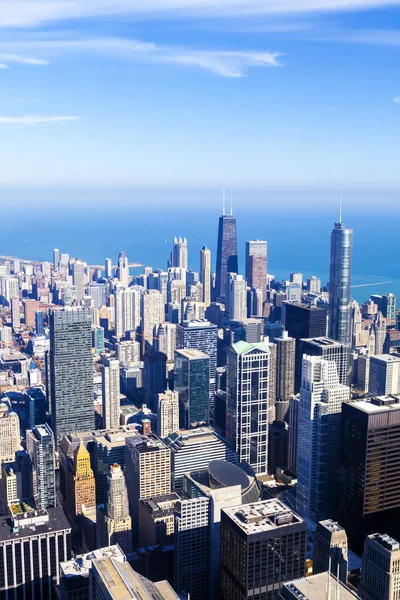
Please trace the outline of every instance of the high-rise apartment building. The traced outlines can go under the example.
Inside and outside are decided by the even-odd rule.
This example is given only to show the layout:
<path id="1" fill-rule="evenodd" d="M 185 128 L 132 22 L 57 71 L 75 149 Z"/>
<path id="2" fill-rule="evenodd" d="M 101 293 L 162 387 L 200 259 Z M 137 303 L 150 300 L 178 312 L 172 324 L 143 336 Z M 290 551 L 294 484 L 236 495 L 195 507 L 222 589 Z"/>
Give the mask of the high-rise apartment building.
<path id="1" fill-rule="evenodd" d="M 141 321 L 141 299 L 142 293 L 140 289 L 136 287 L 124 288 L 118 284 L 115 289 L 114 295 L 115 299 L 115 314 L 114 321 L 116 338 L 120 338 L 126 335 L 126 332 L 136 331 L 140 325 Z"/>
<path id="2" fill-rule="evenodd" d="M 11 315 L 11 320 L 12 328 L 14 332 L 20 329 L 21 323 L 21 316 L 20 301 L 19 296 L 15 296 L 10 299 Z"/>
<path id="3" fill-rule="evenodd" d="M 211 303 L 211 251 L 205 245 L 200 252 L 200 281 L 202 285 L 202 300 L 204 303 L 206 309 Z"/>
<path id="4" fill-rule="evenodd" d="M 179 393 L 180 426 L 187 429 L 209 423 L 210 417 L 210 402 L 209 393 L 210 361 L 208 355 L 196 349 L 184 349 L 175 351 L 174 384 L 175 391 Z"/>
<path id="5" fill-rule="evenodd" d="M 399 595 L 400 581 L 400 543 L 390 535 L 377 533 L 372 535 L 367 536 L 365 540 L 361 572 L 361 582 L 358 590 L 361 600 L 397 600 Z"/>
<path id="6" fill-rule="evenodd" d="M 296 364 L 296 369 L 301 373 L 301 363 L 303 355 L 306 354 L 310 356 L 318 356 L 327 360 L 335 362 L 339 378 L 339 382 L 343 385 L 349 385 L 351 372 L 350 363 L 349 348 L 340 342 L 324 337 L 315 337 L 311 339 L 301 339 L 298 344 L 299 350 L 299 357 L 300 363 Z"/>
<path id="7" fill-rule="evenodd" d="M 247 283 L 243 276 L 235 273 L 229 273 L 228 277 L 226 299 L 226 311 L 230 320 L 243 320 L 247 318 Z"/>
<path id="8" fill-rule="evenodd" d="M 266 295 L 267 275 L 267 242 L 258 240 L 246 241 L 246 278 L 248 286 L 255 289 L 260 288 L 262 291 L 263 300 L 265 300 Z"/>
<path id="9" fill-rule="evenodd" d="M 163 393 L 158 394 L 157 423 L 157 433 L 162 439 L 173 433 L 176 433 L 179 429 L 179 395 L 177 391 L 168 390 Z"/>
<path id="10" fill-rule="evenodd" d="M 177 326 L 175 323 L 165 322 L 159 325 L 157 333 L 157 338 L 154 345 L 157 352 L 161 352 L 167 356 L 167 362 L 174 362 L 174 353 L 177 346 Z"/>
<path id="11" fill-rule="evenodd" d="M 158 438 L 153 434 L 139 436 L 126 438 L 126 457 L 125 461 L 126 467 L 126 483 L 128 492 L 129 506 L 129 510 L 132 520 L 132 527 L 135 539 L 137 540 L 138 532 L 138 521 L 139 499 L 171 493 L 171 453 L 169 448 Z"/>
<path id="12" fill-rule="evenodd" d="M 106 356 L 102 356 L 101 372 L 102 378 L 102 406 L 103 428 L 108 429 L 111 427 L 118 426 L 120 422 L 120 369 L 119 360 Z"/>
<path id="13" fill-rule="evenodd" d="M 224 460 L 235 464 L 239 461 L 237 453 L 232 450 L 227 442 L 210 427 L 202 427 L 197 429 L 180 431 L 175 435 L 169 436 L 165 441 L 171 452 L 171 467 L 173 482 L 173 486 L 175 490 L 181 490 L 183 485 L 183 478 L 185 473 L 193 471 L 198 471 L 207 467 L 211 461 L 218 460 Z"/>
<path id="14" fill-rule="evenodd" d="M 297 461 L 298 439 L 298 418 L 300 399 L 300 395 L 298 394 L 292 396 L 289 401 L 289 416 L 288 439 L 288 469 L 290 473 L 297 475 Z"/>
<path id="15" fill-rule="evenodd" d="M 290 397 L 294 394 L 295 378 L 295 360 L 296 340 L 288 335 L 287 331 L 283 331 L 282 336 L 274 339 L 274 343 L 276 344 L 276 398 L 277 402 L 289 402 Z"/>
<path id="16" fill-rule="evenodd" d="M 164 322 L 165 318 L 164 300 L 162 294 L 157 290 L 147 290 L 142 296 L 141 312 L 142 316 L 142 323 L 141 328 L 142 342 L 145 347 L 149 345 L 151 348 L 153 345 L 153 337 L 159 325 Z"/>
<path id="17" fill-rule="evenodd" d="M 257 474 L 267 472 L 268 462 L 268 428 L 273 419 L 273 410 L 276 394 L 276 357 L 275 346 L 265 341 L 255 344 L 240 341 L 233 345 L 227 352 L 227 374 L 226 435 L 233 448 L 239 455 L 240 462 L 244 461 L 251 465 Z"/>
<path id="18" fill-rule="evenodd" d="M 88 294 L 91 298 L 91 308 L 99 308 L 102 306 L 106 305 L 107 297 L 107 293 L 106 284 L 104 283 L 91 282 L 88 286 Z"/>
<path id="19" fill-rule="evenodd" d="M 73 284 L 76 290 L 76 299 L 78 303 L 82 301 L 85 295 L 86 280 L 86 276 L 85 272 L 86 264 L 79 259 L 77 259 L 72 265 L 72 272 Z"/>
<path id="20" fill-rule="evenodd" d="M 177 267 L 182 268 L 186 270 L 188 269 L 188 253 L 187 238 L 175 237 L 173 241 L 173 246 L 170 257 L 170 267 Z"/>
<path id="21" fill-rule="evenodd" d="M 20 423 L 18 415 L 12 411 L 11 406 L 5 402 L 0 402 L 0 465 L 4 462 L 13 462 L 15 459 L 15 453 L 20 447 Z"/>
<path id="22" fill-rule="evenodd" d="M 197 349 L 208 355 L 209 359 L 209 387 L 210 405 L 213 406 L 216 389 L 217 350 L 218 344 L 218 327 L 209 321 L 202 319 L 201 320 L 183 321 L 182 324 L 177 326 L 177 348 L 182 349 Z"/>
<path id="23" fill-rule="evenodd" d="M 237 241 L 236 226 L 236 217 L 230 216 L 223 214 L 219 219 L 218 241 L 217 250 L 216 280 L 215 287 L 215 300 L 225 299 L 228 279 L 228 273 L 238 273 Z"/>
<path id="24" fill-rule="evenodd" d="M 59 250 L 55 248 L 53 251 L 53 262 L 54 270 L 58 270 L 59 269 L 60 261 L 60 252 Z"/>
<path id="25" fill-rule="evenodd" d="M 221 577 L 220 600 L 244 600 L 251 598 L 266 600 L 274 600 L 278 598 L 279 591 L 285 581 L 303 577 L 305 572 L 307 527 L 305 522 L 279 500 L 268 500 L 233 508 L 222 509 L 221 517 Z"/>
<path id="26" fill-rule="evenodd" d="M 112 261 L 110 258 L 106 258 L 105 261 L 105 276 L 107 279 L 111 279 L 113 276 L 113 272 Z"/>
<path id="27" fill-rule="evenodd" d="M 125 554 L 132 551 L 132 522 L 129 513 L 129 508 L 127 490 L 125 482 L 125 477 L 120 465 L 114 463 L 110 468 L 108 475 L 107 498 L 106 504 L 98 506 L 96 524 L 97 532 L 96 545 L 104 547 L 117 544 Z"/>
<path id="28" fill-rule="evenodd" d="M 313 574 L 317 574 L 329 571 L 335 576 L 339 575 L 339 579 L 345 584 L 347 583 L 348 561 L 348 544 L 346 532 L 339 524 L 331 519 L 318 522 L 315 533 L 313 555 Z"/>
<path id="29" fill-rule="evenodd" d="M 40 302 L 36 300 L 30 299 L 24 299 L 23 301 L 25 326 L 29 329 L 33 329 L 35 326 L 35 313 L 39 310 L 40 306 Z"/>
<path id="30" fill-rule="evenodd" d="M 307 289 L 310 294 L 320 294 L 321 290 L 321 280 L 315 276 L 312 276 L 307 279 Z"/>
<path id="31" fill-rule="evenodd" d="M 117 276 L 122 285 L 127 288 L 129 284 L 129 262 L 125 252 L 120 252 L 118 259 L 118 265 Z"/>
<path id="32" fill-rule="evenodd" d="M 92 335 L 91 316 L 90 309 L 66 307 L 62 309 L 53 309 L 50 313 L 50 380 L 52 427 L 57 444 L 61 441 L 62 437 L 71 432 L 91 429 L 94 425 Z"/>
<path id="33" fill-rule="evenodd" d="M 371 356 L 370 361 L 368 391 L 371 396 L 388 396 L 392 394 L 396 395 L 400 393 L 400 355 L 383 354 L 376 356 Z"/>
<path id="34" fill-rule="evenodd" d="M 346 228 L 340 217 L 339 222 L 335 223 L 331 236 L 330 265 L 329 302 L 329 337 L 346 345 L 350 345 L 351 339 L 351 292 L 352 246 L 353 231 Z"/>
<path id="35" fill-rule="evenodd" d="M 36 509 L 46 509 L 56 507 L 56 491 L 55 468 L 55 444 L 53 432 L 47 424 L 37 425 L 31 430 L 27 430 L 26 435 L 26 444 L 27 450 L 32 462 L 33 488 L 33 496 L 35 503 Z"/>
<path id="36" fill-rule="evenodd" d="M 317 521 L 336 516 L 338 508 L 338 481 L 340 447 L 340 432 L 342 404 L 348 400 L 350 392 L 348 387 L 340 384 L 335 362 L 316 357 L 304 355 L 302 366 L 302 378 L 298 418 L 297 486 L 296 501 L 296 507 L 299 514 Z"/>
<path id="37" fill-rule="evenodd" d="M 209 598 L 209 539 L 210 535 L 209 526 L 209 499 L 204 497 L 187 500 L 183 500 L 175 504 L 175 524 L 174 545 L 175 549 L 174 570 L 174 587 L 175 591 L 189 593 L 192 600 L 201 600 Z"/>

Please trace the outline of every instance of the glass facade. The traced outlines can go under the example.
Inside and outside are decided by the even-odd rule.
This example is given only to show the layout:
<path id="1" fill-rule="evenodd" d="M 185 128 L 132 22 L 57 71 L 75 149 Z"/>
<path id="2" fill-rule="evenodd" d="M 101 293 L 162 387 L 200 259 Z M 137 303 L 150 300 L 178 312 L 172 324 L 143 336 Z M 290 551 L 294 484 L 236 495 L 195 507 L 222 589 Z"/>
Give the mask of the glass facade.
<path id="1" fill-rule="evenodd" d="M 210 360 L 208 356 L 200 351 L 192 350 L 177 350 L 175 356 L 175 363 L 174 386 L 179 395 L 180 413 L 180 426 L 186 428 L 208 423 L 210 411 L 209 387 L 210 371 Z"/>
<path id="2" fill-rule="evenodd" d="M 345 228 L 344 222 L 335 223 L 331 236 L 330 271 L 330 277 L 329 292 L 330 296 L 329 315 L 329 337 L 338 341 L 344 344 L 350 344 L 351 326 L 351 297 L 350 292 L 352 260 L 352 245 L 353 231 Z"/>
<path id="3" fill-rule="evenodd" d="M 236 217 L 223 215 L 219 219 L 216 276 L 215 299 L 225 298 L 228 278 L 228 273 L 238 273 L 237 241 L 236 226 Z"/>

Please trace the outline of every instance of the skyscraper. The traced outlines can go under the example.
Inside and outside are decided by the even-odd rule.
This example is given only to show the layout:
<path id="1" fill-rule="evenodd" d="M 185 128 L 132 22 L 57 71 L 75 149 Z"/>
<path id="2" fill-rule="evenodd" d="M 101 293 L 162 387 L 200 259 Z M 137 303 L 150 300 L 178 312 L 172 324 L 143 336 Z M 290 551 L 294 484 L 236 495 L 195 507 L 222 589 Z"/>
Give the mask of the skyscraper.
<path id="1" fill-rule="evenodd" d="M 76 299 L 78 303 L 84 298 L 85 293 L 86 279 L 85 270 L 86 264 L 79 259 L 77 259 L 72 265 L 73 284 L 76 290 Z"/>
<path id="2" fill-rule="evenodd" d="M 0 405 L 0 465 L 4 462 L 11 462 L 15 460 L 15 453 L 20 447 L 20 421 L 18 415 L 13 411 L 12 411 L 9 403 L 1 402 Z"/>
<path id="3" fill-rule="evenodd" d="M 91 429 L 94 425 L 94 407 L 92 341 L 91 314 L 89 308 L 78 308 L 66 307 L 62 309 L 53 309 L 50 313 L 50 376 L 52 427 L 57 445 L 63 436 L 71 432 Z"/>
<path id="4" fill-rule="evenodd" d="M 157 290 L 149 290 L 142 294 L 142 303 L 141 307 L 142 321 L 141 329 L 142 327 L 142 344 L 152 346 L 153 344 L 153 337 L 155 334 L 156 329 L 165 319 L 164 317 L 165 313 L 163 295 Z"/>
<path id="5" fill-rule="evenodd" d="M 232 217 L 232 208 L 230 216 L 226 215 L 224 207 L 223 214 L 219 219 L 216 276 L 215 300 L 219 300 L 225 298 L 228 278 L 228 273 L 238 273 L 237 241 L 236 226 L 236 217 Z"/>
<path id="6" fill-rule="evenodd" d="M 120 422 L 120 375 L 119 360 L 104 356 L 102 358 L 101 370 L 102 378 L 102 406 L 103 428 L 107 429 L 111 427 L 118 426 Z"/>
<path id="7" fill-rule="evenodd" d="M 179 237 L 179 238 L 175 237 L 173 241 L 173 248 L 170 257 L 170 267 L 177 267 L 182 268 L 186 270 L 188 269 L 188 256 L 187 239 Z"/>
<path id="8" fill-rule="evenodd" d="M 396 600 L 399 594 L 400 578 L 399 566 L 400 556 L 400 544 L 397 540 L 386 534 L 377 533 L 372 535 L 367 536 L 365 540 L 361 572 L 361 580 L 358 592 L 362 600 Z"/>
<path id="9" fill-rule="evenodd" d="M 352 245 L 353 231 L 345 228 L 340 216 L 340 221 L 335 223 L 331 236 L 330 267 L 329 300 L 329 337 L 349 346 L 351 340 L 351 291 Z"/>
<path id="10" fill-rule="evenodd" d="M 243 276 L 235 273 L 229 273 L 227 285 L 226 306 L 226 311 L 228 314 L 230 320 L 235 320 L 239 321 L 247 319 L 247 284 Z"/>
<path id="11" fill-rule="evenodd" d="M 248 598 L 255 598 L 259 600 L 277 600 L 281 585 L 286 581 L 303 577 L 305 573 L 307 524 L 279 500 L 274 499 L 244 505 L 233 508 L 223 509 L 221 515 L 221 579 L 220 600 L 244 600 Z"/>
<path id="12" fill-rule="evenodd" d="M 371 396 L 382 396 L 394 394 L 395 395 L 400 394 L 400 357 L 388 354 L 384 354 L 379 356 L 371 356 L 370 361 L 369 378 L 368 391 Z"/>
<path id="13" fill-rule="evenodd" d="M 59 269 L 60 261 L 60 252 L 59 250 L 55 248 L 53 251 L 53 260 L 54 270 L 58 270 Z"/>
<path id="14" fill-rule="evenodd" d="M 349 399 L 349 387 L 340 384 L 335 362 L 326 360 L 318 357 L 304 355 L 302 366 L 302 378 L 298 418 L 298 430 L 297 483 L 296 506 L 298 512 L 303 516 L 318 521 L 336 516 L 338 508 L 338 496 L 341 416 L 342 404 Z"/>
<path id="15" fill-rule="evenodd" d="M 211 303 L 211 252 L 205 245 L 200 252 L 200 281 L 203 287 L 203 294 L 202 301 L 204 302 L 206 309 Z"/>
<path id="16" fill-rule="evenodd" d="M 11 298 L 10 302 L 11 310 L 11 318 L 12 328 L 14 332 L 18 330 L 20 328 L 21 322 L 21 316 L 20 301 L 19 296 L 16 296 Z"/>
<path id="17" fill-rule="evenodd" d="M 277 370 L 276 381 L 276 398 L 277 402 L 284 402 L 288 403 L 290 398 L 294 394 L 295 378 L 295 355 L 296 341 L 294 338 L 290 338 L 287 331 L 283 331 L 282 336 L 274 339 L 276 346 L 276 366 Z"/>
<path id="18" fill-rule="evenodd" d="M 157 425 L 157 433 L 162 439 L 173 433 L 176 433 L 179 429 L 179 396 L 177 391 L 168 390 L 163 393 L 158 394 Z"/>
<path id="19" fill-rule="evenodd" d="M 327 519 L 318 523 L 315 533 L 313 556 L 313 574 L 323 573 L 329 570 L 335 577 L 339 571 L 339 579 L 345 584 L 347 583 L 348 561 L 348 545 L 346 531 L 336 522 L 331 519 Z"/>
<path id="20" fill-rule="evenodd" d="M 141 319 L 141 300 L 142 292 L 140 288 L 134 287 L 125 288 L 118 285 L 115 289 L 114 295 L 115 299 L 115 333 L 118 338 L 125 336 L 126 332 L 136 331 L 140 325 Z"/>
<path id="21" fill-rule="evenodd" d="M 210 361 L 208 355 L 196 349 L 182 349 L 175 351 L 174 388 L 178 393 L 179 397 L 180 413 L 180 423 L 181 427 L 186 429 L 203 424 L 208 424 L 210 417 L 209 378 L 210 369 L 209 365 Z"/>
<path id="22" fill-rule="evenodd" d="M 248 286 L 253 289 L 260 288 L 262 291 L 263 299 L 264 301 L 266 296 L 267 274 L 267 242 L 258 240 L 246 241 L 246 278 Z"/>
<path id="23" fill-rule="evenodd" d="M 97 513 L 97 546 L 106 547 L 113 545 L 118 544 L 124 553 L 128 553 L 132 551 L 132 524 L 129 512 L 128 497 L 124 474 L 119 464 L 112 464 L 107 477 L 108 482 L 107 501 L 105 505 L 99 505 Z"/>
<path id="24" fill-rule="evenodd" d="M 43 509 L 54 508 L 56 504 L 55 458 L 55 445 L 53 432 L 47 424 L 35 426 L 32 430 L 27 430 L 26 435 L 26 443 L 28 452 L 32 462 L 33 486 L 33 493 L 35 504 L 37 509 Z"/>
<path id="25" fill-rule="evenodd" d="M 82 514 L 84 509 L 93 508 L 96 504 L 96 484 L 94 474 L 91 465 L 90 455 L 87 449 L 81 440 L 75 449 L 72 463 L 66 474 L 66 482 L 65 507 L 73 519 Z"/>
<path id="26" fill-rule="evenodd" d="M 106 258 L 105 261 L 105 276 L 107 279 L 112 278 L 113 274 L 112 266 L 112 262 L 110 258 Z"/>
<path id="27" fill-rule="evenodd" d="M 276 359 L 275 346 L 265 341 L 253 344 L 239 341 L 230 348 L 227 353 L 227 370 L 226 435 L 233 448 L 239 455 L 240 462 L 248 462 L 256 473 L 267 473 L 268 461 L 268 428 L 272 420 L 272 413 L 275 401 L 276 389 L 275 371 L 276 367 Z"/>
<path id="28" fill-rule="evenodd" d="M 119 280 L 123 286 L 127 288 L 129 284 L 129 262 L 125 252 L 120 252 L 118 259 L 118 270 L 117 275 Z"/>

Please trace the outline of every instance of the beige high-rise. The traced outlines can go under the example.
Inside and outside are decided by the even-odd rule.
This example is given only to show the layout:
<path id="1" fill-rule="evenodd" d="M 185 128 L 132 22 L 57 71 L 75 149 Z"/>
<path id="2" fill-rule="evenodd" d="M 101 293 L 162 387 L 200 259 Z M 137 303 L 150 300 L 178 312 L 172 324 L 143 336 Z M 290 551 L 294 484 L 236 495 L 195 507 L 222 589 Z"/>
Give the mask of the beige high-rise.
<path id="1" fill-rule="evenodd" d="M 11 410 L 11 407 L 5 403 L 0 403 L 0 465 L 4 462 L 11 462 L 15 460 L 15 453 L 20 447 L 20 427 L 19 418 L 17 414 Z"/>
<path id="2" fill-rule="evenodd" d="M 179 429 L 179 396 L 177 391 L 168 390 L 162 394 L 158 394 L 157 426 L 157 433 L 162 439 L 173 433 L 177 432 Z"/>
<path id="3" fill-rule="evenodd" d="M 203 287 L 203 295 L 202 299 L 204 303 L 206 308 L 210 305 L 211 301 L 211 251 L 205 245 L 200 252 L 200 281 Z"/>
<path id="4" fill-rule="evenodd" d="M 400 582 L 400 543 L 389 535 L 377 533 L 366 537 L 364 545 L 364 551 L 362 560 L 361 581 L 358 592 L 362 600 L 396 600 L 399 598 Z"/>

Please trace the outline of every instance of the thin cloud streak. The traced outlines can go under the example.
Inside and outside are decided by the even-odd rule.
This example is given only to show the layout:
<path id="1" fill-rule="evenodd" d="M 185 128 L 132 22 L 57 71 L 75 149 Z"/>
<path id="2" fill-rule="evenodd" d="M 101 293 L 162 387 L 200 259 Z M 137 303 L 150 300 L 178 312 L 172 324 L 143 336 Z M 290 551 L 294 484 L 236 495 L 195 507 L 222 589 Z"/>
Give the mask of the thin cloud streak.
<path id="1" fill-rule="evenodd" d="M 399 97 L 395 97 L 394 100 L 395 103 L 399 103 L 400 105 L 400 95 Z"/>
<path id="2" fill-rule="evenodd" d="M 29 57 L 12 54 L 7 54 L 0 53 L 0 60 L 8 62 L 13 62 L 30 65 L 47 65 L 49 61 L 42 59 Z"/>
<path id="3" fill-rule="evenodd" d="M 26 116 L 14 117 L 0 116 L 0 125 L 5 125 L 28 126 L 28 127 L 42 124 L 56 123 L 65 122 L 77 121 L 81 120 L 80 117 L 74 116 L 38 116 L 28 115 Z"/>
<path id="4" fill-rule="evenodd" d="M 64 59 L 66 54 L 83 54 L 109 56 L 145 62 L 174 65 L 184 67 L 196 67 L 206 70 L 223 77 L 234 78 L 244 77 L 248 69 L 259 67 L 280 67 L 279 58 L 284 55 L 279 52 L 270 52 L 193 50 L 185 48 L 177 48 L 123 38 L 94 38 L 90 39 L 35 40 L 16 42 L 18 41 L 0 43 L 0 50 L 9 50 L 25 52 L 30 51 L 40 52 L 53 58 L 61 53 Z"/>
<path id="5" fill-rule="evenodd" d="M 8 68 L 7 64 L 1 63 L 0 64 L 0 69 L 8 69 Z"/>
<path id="6" fill-rule="evenodd" d="M 182 17 L 192 16 L 201 17 L 218 17 L 255 16 L 265 14 L 291 14 L 337 12 L 354 12 L 368 9 L 400 6 L 400 0 L 341 0 L 217 0 L 149 0 L 83 0 L 3 0 L 0 15 L 0 27 L 38 26 L 44 23 L 53 22 L 60 20 L 118 16 L 148 17 L 161 16 Z"/>

